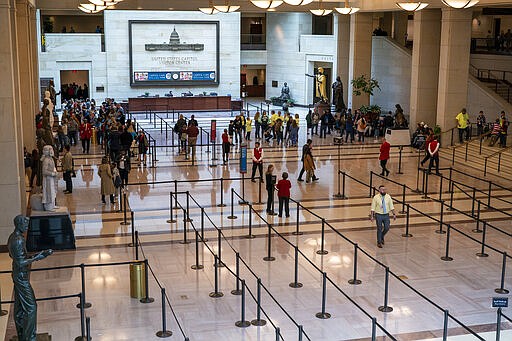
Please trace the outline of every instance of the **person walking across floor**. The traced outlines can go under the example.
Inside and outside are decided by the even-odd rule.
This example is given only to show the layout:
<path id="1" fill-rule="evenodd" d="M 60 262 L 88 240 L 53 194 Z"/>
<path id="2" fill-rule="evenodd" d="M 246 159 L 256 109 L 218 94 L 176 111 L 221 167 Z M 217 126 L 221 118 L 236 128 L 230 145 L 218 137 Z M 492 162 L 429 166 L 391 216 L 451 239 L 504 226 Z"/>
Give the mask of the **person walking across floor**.
<path id="1" fill-rule="evenodd" d="M 256 182 L 255 177 L 257 168 L 259 171 L 260 179 L 262 182 L 263 178 L 263 150 L 260 146 L 260 142 L 255 142 L 255 149 L 254 147 L 253 151 L 252 162 L 253 160 L 252 171 L 251 180 L 252 182 Z"/>
<path id="2" fill-rule="evenodd" d="M 267 206 L 266 213 L 270 214 L 274 214 L 273 210 L 274 194 L 275 183 L 274 182 L 273 175 L 274 165 L 270 164 L 267 169 L 266 173 L 265 174 L 265 179 L 267 194 Z"/>
<path id="3" fill-rule="evenodd" d="M 441 175 L 439 171 L 439 153 L 440 143 L 438 142 L 436 137 L 434 135 L 434 138 L 430 142 L 427 147 L 427 150 L 430 156 L 430 161 L 428 169 L 428 173 L 431 173 L 431 170 L 434 163 L 435 163 L 436 175 Z"/>
<path id="4" fill-rule="evenodd" d="M 305 159 L 306 155 L 310 155 L 311 157 L 311 161 L 313 161 L 312 150 L 312 139 L 308 139 L 306 144 L 303 146 L 302 151 L 301 162 L 302 160 L 303 165 L 299 174 L 298 179 L 299 183 L 305 181 L 301 178 L 306 170 L 305 165 Z M 314 175 L 313 171 L 312 180 L 315 181 L 320 180 Z M 314 162 L 313 165 L 314 167 Z"/>
<path id="5" fill-rule="evenodd" d="M 463 144 L 464 137 L 464 133 L 465 135 L 465 139 L 468 140 L 469 138 L 469 114 L 467 113 L 465 108 L 463 108 L 460 113 L 456 116 L 457 125 L 459 136 L 459 143 Z"/>
<path id="6" fill-rule="evenodd" d="M 229 160 L 230 147 L 231 145 L 230 137 L 228 134 L 228 129 L 224 129 L 224 131 L 221 137 L 222 139 L 222 150 L 223 164 L 227 164 L 227 163 Z"/>
<path id="7" fill-rule="evenodd" d="M 286 218 L 290 217 L 289 211 L 289 207 L 290 193 L 291 183 L 288 179 L 288 173 L 283 171 L 282 175 L 282 179 L 276 184 L 276 188 L 278 192 L 279 206 L 279 210 L 278 217 L 282 217 L 283 210 L 283 206 L 284 207 Z"/>
<path id="8" fill-rule="evenodd" d="M 380 147 L 380 156 L 379 154 L 380 165 L 382 169 L 381 175 L 384 176 L 385 174 L 386 178 L 388 176 L 390 172 L 386 167 L 388 161 L 390 157 L 390 146 L 389 142 L 387 142 L 385 138 L 382 138 L 382 143 Z"/>
<path id="9" fill-rule="evenodd" d="M 73 189 L 72 178 L 74 170 L 73 169 L 73 159 L 72 155 L 70 151 L 70 147 L 71 146 L 67 145 L 64 147 L 65 153 L 62 159 L 62 164 L 63 178 L 66 184 L 66 188 L 64 191 L 65 194 L 71 194 Z"/>
<path id="10" fill-rule="evenodd" d="M 377 246 L 381 249 L 385 242 L 384 238 L 389 230 L 390 226 L 390 222 L 389 213 L 391 212 L 393 216 L 394 222 L 396 219 L 396 214 L 394 208 L 393 201 L 390 195 L 386 193 L 386 188 L 382 184 L 379 188 L 379 193 L 374 196 L 371 204 L 370 219 L 373 224 L 374 219 L 376 220 L 377 232 Z"/>

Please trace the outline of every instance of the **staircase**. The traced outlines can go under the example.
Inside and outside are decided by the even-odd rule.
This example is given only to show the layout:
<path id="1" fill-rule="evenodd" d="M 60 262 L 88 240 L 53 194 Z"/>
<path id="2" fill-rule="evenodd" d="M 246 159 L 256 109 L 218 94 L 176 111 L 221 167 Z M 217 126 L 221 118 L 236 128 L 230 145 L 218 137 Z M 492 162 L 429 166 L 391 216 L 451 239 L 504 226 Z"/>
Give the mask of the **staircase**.
<path id="1" fill-rule="evenodd" d="M 479 69 L 470 64 L 470 74 L 475 77 L 483 83 L 502 98 L 509 103 L 512 103 L 512 72 L 500 70 Z"/>

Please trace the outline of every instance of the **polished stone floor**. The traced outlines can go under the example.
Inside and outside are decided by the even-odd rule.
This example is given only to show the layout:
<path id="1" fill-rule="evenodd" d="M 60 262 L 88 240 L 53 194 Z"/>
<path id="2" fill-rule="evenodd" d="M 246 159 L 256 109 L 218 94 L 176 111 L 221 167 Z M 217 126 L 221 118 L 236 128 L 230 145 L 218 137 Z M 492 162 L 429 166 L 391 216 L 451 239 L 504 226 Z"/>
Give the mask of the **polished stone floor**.
<path id="1" fill-rule="evenodd" d="M 149 277 L 149 292 L 156 302 L 146 305 L 130 297 L 129 265 L 92 266 L 85 269 L 86 300 L 93 305 L 85 312 L 91 319 L 91 335 L 94 340 L 154 340 L 156 332 L 162 329 L 160 286 L 165 287 L 175 315 L 167 308 L 167 325 L 174 335 L 169 339 L 212 340 L 275 340 L 278 326 L 283 340 L 370 340 L 372 333 L 372 316 L 377 322 L 376 336 L 385 336 L 384 330 L 398 340 L 442 340 L 445 309 L 450 313 L 447 328 L 450 340 L 477 340 L 472 331 L 486 340 L 495 340 L 496 309 L 491 307 L 491 297 L 509 297 L 494 292 L 500 285 L 503 262 L 502 252 L 512 253 L 511 233 L 512 195 L 511 182 L 496 176 L 484 179 L 459 165 L 460 173 L 452 171 L 452 179 L 477 188 L 475 196 L 481 207 L 473 203 L 471 189 L 454 190 L 451 210 L 447 178 L 428 177 L 428 198 L 414 190 L 424 188 L 422 173 L 417 172 L 418 152 L 404 147 L 400 164 L 398 148 L 392 148 L 389 180 L 369 173 L 379 173 L 378 142 L 372 138 L 362 143 L 332 146 L 332 136 L 325 139 L 313 138 L 318 183 L 296 182 L 301 167 L 299 147 L 286 147 L 264 143 L 265 165 L 274 164 L 277 176 L 287 170 L 292 181 L 291 197 L 302 204 L 290 203 L 290 218 L 265 215 L 266 192 L 264 186 L 239 173 L 238 152 L 234 147 L 230 164 L 212 167 L 212 147 L 200 147 L 194 166 L 173 148 L 169 138 L 143 114 L 137 120 L 156 140 L 157 161 L 155 167 L 133 164 L 126 196 L 127 225 L 123 225 L 124 212 L 118 203 L 101 205 L 97 169 L 103 151 L 95 144 L 88 156 L 73 146 L 77 172 L 72 195 L 63 195 L 64 181 L 59 181 L 58 205 L 69 207 L 77 236 L 77 251 L 58 251 L 49 258 L 36 264 L 33 268 L 85 264 L 102 264 L 135 260 L 135 248 L 131 247 L 132 229 L 138 230 L 142 246 L 139 250 L 139 259 L 147 258 L 153 272 Z M 71 340 L 80 334 L 80 312 L 77 297 L 39 303 L 38 332 L 49 332 L 55 340 Z M 377 248 L 375 226 L 368 220 L 370 180 L 373 186 L 385 184 L 394 198 L 401 201 L 404 196 L 409 207 L 409 231 L 413 237 L 403 237 L 407 223 L 406 207 L 397 202 L 398 220 L 393 222 L 383 249 Z M 37 297 L 79 294 L 81 290 L 80 268 L 32 272 L 32 281 Z M 235 276 L 238 253 L 239 276 L 246 284 L 245 320 L 256 319 L 257 279 L 261 280 L 261 306 L 266 326 L 241 328 L 234 325 L 241 319 L 241 297 L 230 293 L 236 286 Z M 450 225 L 449 255 L 454 261 L 440 260 L 446 255 L 447 235 L 437 233 L 441 211 L 440 199 L 444 200 L 443 229 Z M 225 294 L 220 298 L 209 297 L 215 286 L 214 254 L 220 254 L 225 267 L 218 270 L 218 290 Z M 477 214 L 480 218 L 479 230 L 486 221 L 486 257 L 476 257 L 481 250 L 482 233 L 474 232 Z M 3 301 L 12 298 L 12 284 L 7 273 L 0 276 Z M 13 334 L 12 307 L 4 304 L 10 315 L 0 318 L 8 337 Z M 322 311 L 322 273 L 326 273 L 325 310 L 332 318 L 320 319 L 314 315 Z M 190 269 L 196 262 L 195 229 L 200 235 L 202 227 L 206 241 L 198 243 L 198 262 L 205 267 L 199 270 Z M 377 307 L 384 305 L 386 268 L 390 271 L 388 288 L 390 312 L 380 312 Z M 508 257 L 504 277 L 504 288 L 512 289 L 512 271 Z M 354 275 L 354 243 L 357 247 L 357 278 L 363 282 L 359 285 L 348 284 Z M 511 324 L 503 322 L 501 340 L 512 340 Z M 295 250 L 298 250 L 297 273 L 301 288 L 291 288 L 295 273 Z M 489 178 L 504 187 L 493 187 L 490 198 L 491 210 L 487 209 Z M 208 132 L 210 115 L 198 114 L 200 124 Z M 220 113 L 210 114 L 217 116 L 219 129 L 227 124 L 229 117 Z M 2 254 L 0 260 L 1 270 L 9 269 L 8 255 Z M 306 141 L 305 122 L 301 121 L 300 146 Z M 187 208 L 187 191 L 189 223 L 184 222 L 183 209 Z M 346 173 L 344 191 L 342 176 L 337 176 L 338 167 Z M 170 208 L 170 192 L 179 192 Z M 348 199 L 342 200 L 333 196 L 342 191 Z M 242 197 L 252 205 L 240 205 L 238 196 Z M 323 255 L 316 253 L 322 250 L 322 224 L 324 228 Z M 512 316 L 512 309 L 504 308 L 503 313 Z M 255 238 L 246 238 L 250 227 Z M 298 326 L 302 326 L 304 333 L 300 339 Z M 448 178 L 450 171 L 444 168 L 443 175 Z M 190 244 L 183 244 L 184 232 Z M 170 213 L 177 222 L 169 223 Z M 263 260 L 270 254 L 275 260 Z M 302 235 L 292 234 L 298 228 Z"/>

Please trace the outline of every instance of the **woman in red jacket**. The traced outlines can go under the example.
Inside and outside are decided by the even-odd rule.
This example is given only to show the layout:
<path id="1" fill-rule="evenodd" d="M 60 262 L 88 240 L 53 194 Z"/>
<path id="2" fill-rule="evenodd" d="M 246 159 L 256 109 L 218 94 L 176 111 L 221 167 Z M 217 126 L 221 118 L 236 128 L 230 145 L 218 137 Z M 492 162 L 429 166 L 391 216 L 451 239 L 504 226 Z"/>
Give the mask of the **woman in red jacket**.
<path id="1" fill-rule="evenodd" d="M 88 120 L 83 120 L 82 124 L 81 124 L 79 129 L 80 133 L 80 139 L 82 143 L 82 147 L 83 153 L 89 153 L 90 145 L 90 140 L 92 136 L 92 127 Z"/>
<path id="2" fill-rule="evenodd" d="M 380 163 L 382 170 L 381 175 L 385 175 L 386 177 L 388 176 L 390 172 L 386 167 L 387 161 L 389 160 L 390 156 L 390 144 L 385 140 L 387 139 L 383 138 L 382 143 L 380 147 L 380 153 L 379 157 Z"/>
<path id="3" fill-rule="evenodd" d="M 278 217 L 282 217 L 283 205 L 285 210 L 286 218 L 290 218 L 289 209 L 289 205 L 290 193 L 291 183 L 288 179 L 288 173 L 283 171 L 282 175 L 282 179 L 277 183 L 276 188 L 278 192 L 279 204 L 279 212 Z"/>

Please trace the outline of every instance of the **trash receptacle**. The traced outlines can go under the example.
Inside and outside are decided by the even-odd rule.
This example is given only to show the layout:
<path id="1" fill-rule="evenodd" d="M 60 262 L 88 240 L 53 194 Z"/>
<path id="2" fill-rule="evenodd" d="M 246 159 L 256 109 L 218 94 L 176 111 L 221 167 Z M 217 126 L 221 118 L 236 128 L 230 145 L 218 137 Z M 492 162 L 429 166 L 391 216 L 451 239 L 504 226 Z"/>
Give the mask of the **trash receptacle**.
<path id="1" fill-rule="evenodd" d="M 130 269 L 130 297 L 140 299 L 145 296 L 145 268 L 144 263 L 134 263 L 129 265 Z"/>

